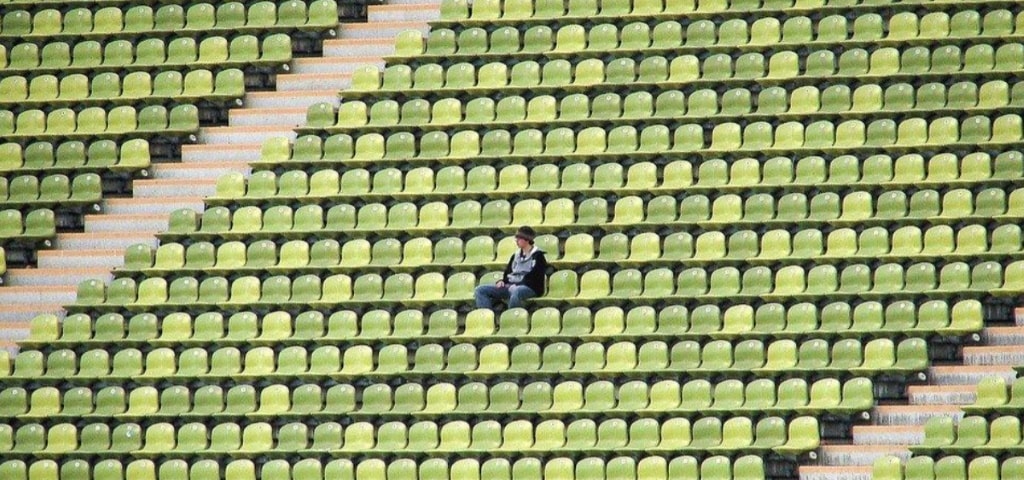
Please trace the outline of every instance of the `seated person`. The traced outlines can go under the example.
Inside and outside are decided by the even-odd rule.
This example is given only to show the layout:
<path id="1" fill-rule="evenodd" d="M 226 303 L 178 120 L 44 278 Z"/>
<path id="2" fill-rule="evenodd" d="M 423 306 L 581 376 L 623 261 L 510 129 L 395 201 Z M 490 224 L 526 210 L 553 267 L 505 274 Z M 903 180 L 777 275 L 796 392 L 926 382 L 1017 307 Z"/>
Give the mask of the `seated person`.
<path id="1" fill-rule="evenodd" d="M 543 251 L 534 245 L 535 232 L 530 226 L 519 227 L 515 235 L 516 243 L 519 249 L 513 254 L 505 268 L 503 278 L 494 285 L 483 285 L 476 287 L 475 296 L 476 308 L 484 308 L 493 309 L 496 300 L 508 301 L 508 308 L 523 307 L 526 300 L 540 295 L 544 293 L 545 284 L 548 265 Z"/>

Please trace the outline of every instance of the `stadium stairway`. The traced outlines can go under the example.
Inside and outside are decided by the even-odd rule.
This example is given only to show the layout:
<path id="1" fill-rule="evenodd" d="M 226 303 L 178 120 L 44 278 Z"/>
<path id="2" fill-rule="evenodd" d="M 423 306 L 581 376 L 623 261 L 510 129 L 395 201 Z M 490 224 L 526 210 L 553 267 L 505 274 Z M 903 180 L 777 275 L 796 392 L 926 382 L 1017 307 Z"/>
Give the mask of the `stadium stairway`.
<path id="1" fill-rule="evenodd" d="M 868 480 L 872 478 L 872 466 L 880 457 L 897 456 L 904 462 L 910 457 L 909 447 L 920 444 L 924 438 L 924 425 L 931 417 L 948 416 L 958 419 L 965 415 L 961 407 L 975 403 L 977 383 L 987 377 L 999 376 L 1011 384 L 1016 375 L 1013 366 L 1024 363 L 1024 316 L 1018 312 L 1014 325 L 988 326 L 974 338 L 974 344 L 962 346 L 962 361 L 934 365 L 928 370 L 926 381 L 907 387 L 907 401 L 903 403 L 889 403 L 876 406 L 869 422 L 854 426 L 852 432 L 852 443 L 823 445 L 820 450 L 819 465 L 800 467 L 800 480 Z"/>
<path id="2" fill-rule="evenodd" d="M 14 342 L 27 336 L 29 320 L 40 313 L 60 313 L 62 305 L 74 303 L 77 282 L 93 278 L 111 279 L 110 271 L 122 265 L 125 247 L 139 243 L 157 244 L 154 234 L 166 228 L 169 213 L 180 208 L 204 209 L 202 198 L 215 192 L 217 177 L 229 171 L 249 172 L 248 162 L 258 160 L 263 140 L 273 136 L 296 137 L 293 128 L 304 123 L 307 107 L 318 102 L 339 103 L 337 91 L 349 85 L 351 72 L 363 64 L 383 64 L 382 57 L 394 52 L 394 37 L 401 31 L 412 29 L 427 30 L 427 22 L 439 16 L 438 0 L 386 0 L 385 4 L 367 6 L 367 22 L 340 23 L 337 38 L 325 39 L 321 57 L 296 58 L 276 79 L 276 91 L 247 92 L 240 108 L 230 109 L 228 126 L 202 127 L 196 143 L 183 145 L 180 162 L 154 164 L 147 179 L 133 180 L 132 197 L 103 199 L 102 213 L 86 216 L 84 232 L 59 233 L 52 249 L 39 252 L 37 268 L 9 269 L 6 275 L 6 285 L 0 288 L 0 302 L 6 306 L 0 314 L 0 348 L 14 349 Z"/>

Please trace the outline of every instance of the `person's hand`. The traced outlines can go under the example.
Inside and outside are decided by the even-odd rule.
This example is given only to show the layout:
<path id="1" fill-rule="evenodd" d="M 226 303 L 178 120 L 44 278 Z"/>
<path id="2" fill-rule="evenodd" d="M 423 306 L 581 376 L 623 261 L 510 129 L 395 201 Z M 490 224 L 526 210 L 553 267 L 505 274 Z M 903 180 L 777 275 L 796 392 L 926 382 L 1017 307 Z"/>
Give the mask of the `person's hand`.
<path id="1" fill-rule="evenodd" d="M 500 288 L 504 288 L 505 286 L 505 282 L 502 280 L 500 280 L 496 282 L 496 287 Z"/>

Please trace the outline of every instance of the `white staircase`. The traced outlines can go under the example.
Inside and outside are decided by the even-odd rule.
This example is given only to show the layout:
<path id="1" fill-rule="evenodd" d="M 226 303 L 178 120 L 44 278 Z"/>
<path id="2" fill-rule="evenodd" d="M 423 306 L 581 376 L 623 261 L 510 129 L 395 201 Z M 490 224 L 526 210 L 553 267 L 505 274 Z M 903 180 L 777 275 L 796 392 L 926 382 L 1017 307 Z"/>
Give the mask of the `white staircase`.
<path id="1" fill-rule="evenodd" d="M 217 177 L 229 171 L 249 173 L 249 162 L 258 160 L 263 140 L 275 136 L 295 137 L 294 127 L 304 124 L 307 107 L 318 102 L 339 103 L 338 91 L 349 86 L 352 71 L 364 64 L 384 65 L 383 57 L 394 52 L 394 36 L 407 28 L 428 32 L 428 21 L 439 18 L 439 0 L 397 0 L 385 5 L 368 6 L 368 23 L 341 23 L 337 39 L 324 40 L 322 57 L 293 59 L 286 73 L 276 75 L 276 91 L 247 93 L 242 108 L 230 109 L 228 126 L 201 128 L 196 144 L 182 146 L 181 163 L 159 163 L 152 166 L 149 179 L 133 181 L 133 197 L 106 199 L 102 202 L 102 213 L 85 217 L 84 232 L 59 234 L 51 250 L 39 251 L 37 268 L 8 270 L 5 286 L 0 287 L 0 348 L 14 348 L 14 342 L 27 336 L 29 321 L 40 313 L 61 313 L 61 306 L 74 302 L 77 283 L 92 278 L 110 279 L 112 270 L 122 265 L 124 248 L 137 243 L 158 244 L 154 234 L 165 229 L 170 212 L 185 207 L 202 211 L 204 197 L 214 193 Z"/>
<path id="2" fill-rule="evenodd" d="M 906 459 L 910 457 L 909 446 L 921 443 L 924 436 L 924 423 L 934 416 L 950 416 L 958 419 L 965 415 L 959 406 L 974 404 L 977 383 L 984 377 L 1001 376 L 1012 382 L 1016 376 L 1013 366 L 1024 364 L 1024 321 L 1018 317 L 1017 326 L 984 328 L 979 345 L 963 347 L 963 365 L 934 366 L 927 371 L 927 384 L 909 386 L 907 390 L 908 403 L 904 405 L 878 405 L 871 414 L 872 425 L 854 426 L 851 445 L 823 445 L 820 450 L 820 465 L 799 467 L 800 480 L 870 480 L 873 462 L 882 456 L 893 455 Z"/>

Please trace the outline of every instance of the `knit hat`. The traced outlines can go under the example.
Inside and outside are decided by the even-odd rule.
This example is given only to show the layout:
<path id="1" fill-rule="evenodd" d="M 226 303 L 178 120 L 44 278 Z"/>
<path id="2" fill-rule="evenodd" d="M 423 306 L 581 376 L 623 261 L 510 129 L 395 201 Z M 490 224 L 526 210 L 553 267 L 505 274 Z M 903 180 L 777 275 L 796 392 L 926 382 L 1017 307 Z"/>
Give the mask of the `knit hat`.
<path id="1" fill-rule="evenodd" d="M 515 234 L 515 238 L 521 238 L 528 241 L 532 245 L 536 236 L 536 232 L 532 228 L 528 226 L 523 226 L 518 228 Z"/>

